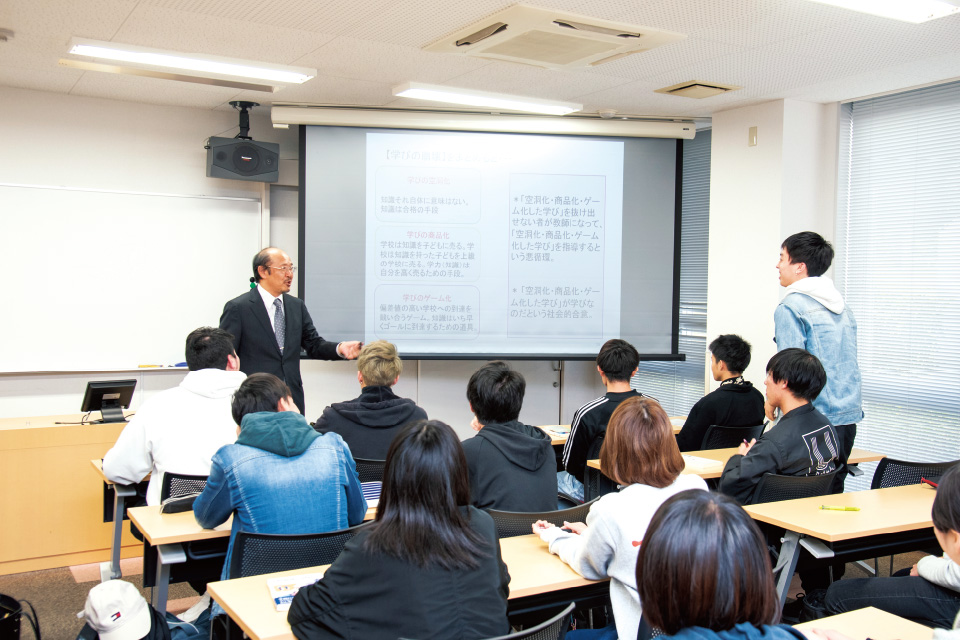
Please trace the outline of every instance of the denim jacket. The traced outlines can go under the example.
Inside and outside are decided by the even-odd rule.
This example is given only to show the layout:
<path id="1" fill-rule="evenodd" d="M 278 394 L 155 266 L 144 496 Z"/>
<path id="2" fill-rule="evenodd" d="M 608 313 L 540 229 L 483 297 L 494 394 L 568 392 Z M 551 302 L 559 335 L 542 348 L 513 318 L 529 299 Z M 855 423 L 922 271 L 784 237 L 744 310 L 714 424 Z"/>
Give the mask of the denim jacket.
<path id="1" fill-rule="evenodd" d="M 367 506 L 362 494 L 354 461 L 348 447 L 338 434 L 317 434 L 299 414 L 290 412 L 274 413 L 264 412 L 245 415 L 242 424 L 241 437 L 237 443 L 221 447 L 213 457 L 209 479 L 204 490 L 194 503 L 194 512 L 198 523 L 206 529 L 218 526 L 234 515 L 227 558 L 222 575 L 225 580 L 229 575 L 229 561 L 237 531 L 288 534 L 320 533 L 342 529 L 362 522 Z M 244 439 L 257 445 L 242 444 Z"/>
<path id="2" fill-rule="evenodd" d="M 834 313 L 811 296 L 802 293 L 790 292 L 781 302 L 774 313 L 776 342 L 778 350 L 796 347 L 804 349 L 816 356 L 823 364 L 827 377 L 826 385 L 812 405 L 834 425 L 854 424 L 863 419 L 861 393 L 861 375 L 857 359 L 857 326 L 853 315 L 847 307 L 839 313 Z"/>

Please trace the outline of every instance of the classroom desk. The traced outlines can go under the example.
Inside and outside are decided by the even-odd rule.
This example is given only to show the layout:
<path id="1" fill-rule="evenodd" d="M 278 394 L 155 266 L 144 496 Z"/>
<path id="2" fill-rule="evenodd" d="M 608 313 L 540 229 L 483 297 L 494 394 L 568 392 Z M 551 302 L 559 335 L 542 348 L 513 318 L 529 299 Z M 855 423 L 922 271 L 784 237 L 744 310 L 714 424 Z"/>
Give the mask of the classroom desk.
<path id="1" fill-rule="evenodd" d="M 555 446 L 564 445 L 569 437 L 570 425 L 542 425 L 537 427 L 551 437 L 551 445 Z M 670 419 L 673 427 L 673 431 L 675 435 L 679 433 L 687 417 L 671 417 Z"/>
<path id="2" fill-rule="evenodd" d="M 286 618 L 288 612 L 277 612 L 269 595 L 266 584 L 269 578 L 307 573 L 321 572 L 328 567 L 322 566 L 210 583 L 207 590 L 249 637 L 255 640 L 290 640 L 294 638 Z M 549 553 L 546 543 L 537 536 L 531 535 L 500 539 L 502 557 L 511 575 L 510 590 L 510 601 L 555 591 L 588 586 L 604 586 L 606 581 L 590 581 L 581 577 L 557 557 Z"/>
<path id="3" fill-rule="evenodd" d="M 801 546 L 805 547 L 817 558 L 834 558 L 834 551 L 824 543 L 839 542 L 889 534 L 898 534 L 932 527 L 931 511 L 935 490 L 927 485 L 916 484 L 907 486 L 836 494 L 746 506 L 745 510 L 756 520 L 785 529 L 777 570 L 782 568 L 777 587 L 781 602 L 785 602 L 789 585 L 797 564 Z M 860 511 L 821 510 L 819 506 L 823 505 L 859 507 Z"/>
<path id="4" fill-rule="evenodd" d="M 682 473 L 699 475 L 705 479 L 719 478 L 722 474 L 723 469 L 730 457 L 737 453 L 738 448 L 725 448 L 708 450 L 688 452 L 684 454 L 686 465 Z M 866 462 L 878 461 L 884 458 L 884 454 L 861 449 L 853 448 L 848 463 L 855 464 Z M 593 468 L 600 469 L 600 463 L 598 459 L 588 461 L 587 465 Z"/>
<path id="5" fill-rule="evenodd" d="M 104 522 L 111 522 L 112 526 L 110 560 L 100 564 L 101 582 L 111 579 L 121 578 L 120 560 L 124 518 L 126 504 L 125 499 L 137 495 L 137 485 L 116 485 L 104 475 L 102 467 L 102 459 L 92 459 L 91 464 L 103 483 L 104 505 Z M 108 519 L 108 507 L 112 502 L 112 508 Z"/>
<path id="6" fill-rule="evenodd" d="M 867 607 L 853 611 L 795 625 L 795 629 L 804 630 L 816 629 L 833 630 L 842 633 L 854 640 L 931 640 L 934 630 L 917 623 L 873 607 Z"/>
<path id="7" fill-rule="evenodd" d="M 151 603 L 159 611 L 165 611 L 170 578 L 171 565 L 186 562 L 186 554 L 181 544 L 198 541 L 229 538 L 232 525 L 232 517 L 214 529 L 204 529 L 197 523 L 192 510 L 173 514 L 160 514 L 160 506 L 145 506 L 128 509 L 129 517 L 143 534 L 146 542 L 155 547 L 157 552 L 156 585 Z M 376 513 L 376 507 L 369 507 L 363 520 L 372 520 Z"/>

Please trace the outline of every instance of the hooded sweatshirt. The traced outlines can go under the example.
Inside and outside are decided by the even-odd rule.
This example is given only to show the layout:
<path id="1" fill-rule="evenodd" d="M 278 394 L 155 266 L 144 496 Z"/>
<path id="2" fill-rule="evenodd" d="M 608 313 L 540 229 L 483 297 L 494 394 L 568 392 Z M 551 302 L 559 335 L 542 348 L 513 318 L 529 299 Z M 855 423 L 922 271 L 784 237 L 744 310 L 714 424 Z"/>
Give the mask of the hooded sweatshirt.
<path id="1" fill-rule="evenodd" d="M 551 511 L 557 508 L 557 495 L 556 465 L 550 438 L 540 429 L 514 421 L 506 423 L 492 423 L 485 425 L 474 437 L 462 442 L 468 465 L 473 504 L 480 509 L 494 509 L 502 511 L 528 512 Z"/>
<path id="2" fill-rule="evenodd" d="M 333 432 L 339 434 L 349 446 L 354 457 L 364 459 L 385 460 L 386 454 L 393 439 L 402 426 L 412 421 L 427 419 L 427 413 L 410 399 L 398 397 L 389 386 L 368 386 L 363 388 L 360 396 L 354 400 L 333 404 L 325 408 L 321 416 L 317 419 L 314 428 L 321 433 Z"/>
<path id="3" fill-rule="evenodd" d="M 673 636 L 660 636 L 665 639 L 670 638 L 681 640 L 807 640 L 802 632 L 788 625 L 783 624 L 773 625 L 764 625 L 758 628 L 749 623 L 742 623 L 735 625 L 732 629 L 721 631 L 715 631 L 701 627 L 692 627 L 683 629 Z"/>
<path id="4" fill-rule="evenodd" d="M 103 462 L 104 475 L 114 483 L 135 484 L 151 473 L 147 494 L 147 505 L 159 505 L 164 472 L 197 475 L 209 475 L 212 455 L 222 446 L 234 442 L 237 428 L 231 413 L 231 396 L 247 376 L 242 372 L 217 369 L 189 371 L 180 385 L 157 394 L 142 405 L 122 432 L 115 445 L 105 456 Z"/>

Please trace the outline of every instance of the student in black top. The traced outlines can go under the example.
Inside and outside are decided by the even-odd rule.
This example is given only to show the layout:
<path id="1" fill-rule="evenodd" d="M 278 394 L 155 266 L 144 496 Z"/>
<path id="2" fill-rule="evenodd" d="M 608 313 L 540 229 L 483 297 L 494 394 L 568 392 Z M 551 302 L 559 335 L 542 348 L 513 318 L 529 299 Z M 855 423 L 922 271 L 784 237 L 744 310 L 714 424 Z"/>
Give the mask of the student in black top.
<path id="1" fill-rule="evenodd" d="M 825 384 L 826 375 L 822 365 L 816 357 L 802 349 L 790 348 L 775 354 L 767 364 L 765 384 L 767 417 L 773 419 L 774 411 L 779 410 L 782 416 L 777 424 L 762 435 L 760 439 L 739 445 L 739 451 L 728 460 L 719 483 L 719 490 L 735 498 L 742 504 L 751 504 L 759 481 L 765 473 L 796 476 L 822 475 L 835 471 L 839 466 L 839 443 L 836 432 L 825 417 L 811 405 Z M 842 478 L 838 488 L 842 492 Z"/>
<path id="2" fill-rule="evenodd" d="M 681 451 L 695 451 L 701 449 L 704 436 L 711 425 L 743 427 L 760 425 L 764 420 L 764 396 L 741 376 L 750 362 L 752 346 L 738 335 L 726 334 L 716 338 L 709 346 L 713 379 L 721 383 L 719 388 L 706 395 L 691 408 L 683 427 L 677 437 L 677 442 Z"/>
<path id="3" fill-rule="evenodd" d="M 525 512 L 554 510 L 557 506 L 556 466 L 550 437 L 539 428 L 521 423 L 518 419 L 525 391 L 525 380 L 521 374 L 513 370 L 504 362 L 495 361 L 482 366 L 469 379 L 466 395 L 472 412 L 476 415 L 471 425 L 478 434 L 462 443 L 469 471 L 473 504 L 479 508 Z"/>
<path id="4" fill-rule="evenodd" d="M 610 417 L 621 402 L 632 397 L 642 397 L 641 393 L 631 388 L 630 380 L 637 372 L 639 364 L 639 354 L 631 344 L 621 339 L 610 339 L 603 345 L 596 359 L 597 370 L 606 389 L 606 394 L 583 405 L 575 412 L 567 441 L 564 447 L 562 460 L 565 470 L 557 473 L 558 488 L 564 494 L 583 501 L 584 495 L 583 483 L 589 448 L 597 436 L 605 432 Z"/>
<path id="5" fill-rule="evenodd" d="M 427 419 L 427 413 L 410 399 L 398 397 L 391 389 L 398 381 L 403 367 L 395 345 L 382 339 L 364 345 L 357 360 L 358 369 L 357 378 L 362 390 L 360 396 L 353 400 L 333 404 L 326 407 L 314 426 L 317 431 L 338 433 L 348 445 L 354 458 L 384 460 L 388 449 L 394 437 L 401 427 L 410 421 Z"/>
<path id="6" fill-rule="evenodd" d="M 439 421 L 416 421 L 403 427 L 387 453 L 383 486 L 375 522 L 357 533 L 318 583 L 299 590 L 287 616 L 295 636 L 300 639 L 347 638 L 370 640 L 394 640 L 398 637 L 440 640 L 452 638 L 468 640 L 498 636 L 508 633 L 506 610 L 509 576 L 500 556 L 499 542 L 491 516 L 470 506 L 470 490 L 464 453 L 452 428 Z"/>

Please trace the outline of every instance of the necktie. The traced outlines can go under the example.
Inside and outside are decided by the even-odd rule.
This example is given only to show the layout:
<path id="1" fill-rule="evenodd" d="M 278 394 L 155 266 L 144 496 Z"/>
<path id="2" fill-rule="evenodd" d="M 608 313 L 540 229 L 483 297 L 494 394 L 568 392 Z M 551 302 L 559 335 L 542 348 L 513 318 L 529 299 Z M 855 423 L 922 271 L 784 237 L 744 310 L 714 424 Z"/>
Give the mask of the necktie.
<path id="1" fill-rule="evenodd" d="M 274 326 L 277 343 L 281 351 L 283 351 L 285 339 L 285 322 L 282 302 L 279 298 L 274 301 L 275 312 L 274 315 Z"/>

